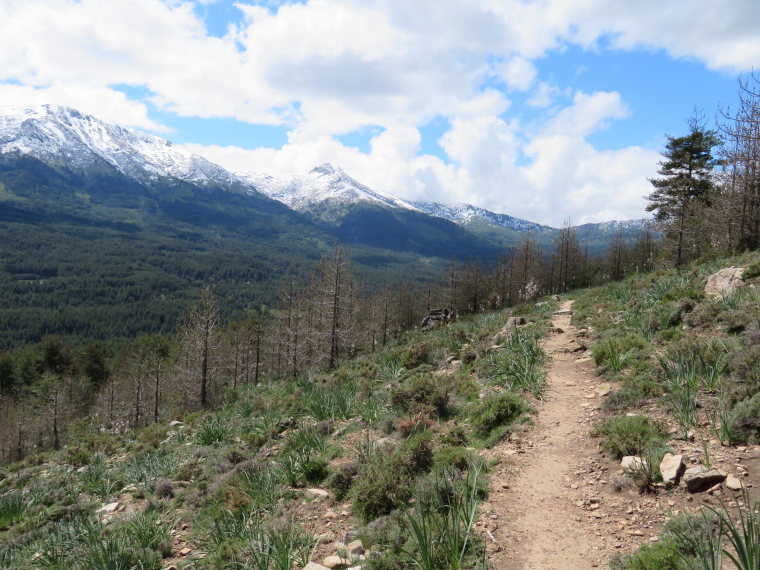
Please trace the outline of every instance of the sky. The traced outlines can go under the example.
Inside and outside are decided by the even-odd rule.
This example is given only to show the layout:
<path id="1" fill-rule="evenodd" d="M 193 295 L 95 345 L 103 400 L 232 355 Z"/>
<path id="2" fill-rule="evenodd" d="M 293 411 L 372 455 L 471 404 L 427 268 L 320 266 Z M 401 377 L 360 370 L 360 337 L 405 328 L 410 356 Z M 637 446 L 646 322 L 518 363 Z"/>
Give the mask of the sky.
<path id="1" fill-rule="evenodd" d="M 263 172 L 275 176 L 302 173 L 328 161 L 367 186 L 403 199 L 449 203 L 462 202 L 552 226 L 642 218 L 667 135 L 687 134 L 686 120 L 701 108 L 710 127 L 718 109 L 735 105 L 739 75 L 760 66 L 760 3 L 756 0 L 327 0 L 279 1 L 273 0 L 0 0 L 0 105 L 59 104 L 171 140 L 230 170 Z"/>

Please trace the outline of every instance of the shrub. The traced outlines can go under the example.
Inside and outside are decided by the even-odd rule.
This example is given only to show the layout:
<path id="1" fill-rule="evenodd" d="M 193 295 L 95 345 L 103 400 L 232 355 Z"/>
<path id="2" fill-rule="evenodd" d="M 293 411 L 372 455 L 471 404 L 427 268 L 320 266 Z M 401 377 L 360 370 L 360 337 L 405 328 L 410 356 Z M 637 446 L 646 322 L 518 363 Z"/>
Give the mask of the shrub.
<path id="1" fill-rule="evenodd" d="M 446 418 L 450 414 L 449 400 L 450 386 L 446 383 L 429 375 L 416 375 L 407 380 L 403 385 L 393 388 L 390 395 L 391 403 L 405 412 L 416 414 L 420 413 L 441 418 Z"/>
<path id="2" fill-rule="evenodd" d="M 606 418 L 599 423 L 592 433 L 593 437 L 603 437 L 602 447 L 612 458 L 620 460 L 623 456 L 642 455 L 650 448 L 659 446 L 667 438 L 667 433 L 663 425 L 652 421 L 645 416 L 621 416 Z"/>
<path id="3" fill-rule="evenodd" d="M 672 542 L 663 542 L 650 545 L 643 544 L 638 551 L 628 557 L 624 565 L 625 570 L 682 570 L 680 563 L 680 556 L 677 548 Z"/>
<path id="4" fill-rule="evenodd" d="M 375 454 L 370 457 L 367 463 L 363 465 L 353 485 L 353 508 L 366 523 L 388 513 L 409 501 L 411 497 L 413 482 L 416 475 L 429 471 L 432 464 L 432 451 L 429 433 L 423 433 L 408 440 L 388 455 L 382 454 Z"/>
<path id="5" fill-rule="evenodd" d="M 742 275 L 742 279 L 746 281 L 753 279 L 760 276 L 760 259 L 747 267 L 744 271 Z"/>
<path id="6" fill-rule="evenodd" d="M 155 495 L 160 498 L 174 498 L 174 489 L 172 481 L 169 479 L 165 479 L 156 485 L 155 491 Z"/>
<path id="7" fill-rule="evenodd" d="M 528 408 L 519 396 L 511 392 L 500 392 L 502 393 L 488 395 L 475 405 L 471 415 L 471 423 L 476 434 L 482 437 L 488 437 L 495 428 L 512 425 Z"/>
<path id="8" fill-rule="evenodd" d="M 359 473 L 359 462 L 355 461 L 351 461 L 341 465 L 337 472 L 333 474 L 328 483 L 328 487 L 334 492 L 336 500 L 341 501 L 346 497 L 354 481 Z"/>
<path id="9" fill-rule="evenodd" d="M 738 403 L 734 408 L 734 427 L 737 443 L 745 443 L 749 441 L 755 442 L 760 441 L 760 394 L 756 394 L 751 398 Z"/>
<path id="10" fill-rule="evenodd" d="M 434 454 L 434 462 L 436 466 L 452 466 L 461 471 L 466 470 L 469 464 L 472 462 L 473 456 L 472 452 L 460 446 L 444 445 L 436 450 Z"/>
<path id="11" fill-rule="evenodd" d="M 410 346 L 402 356 L 402 365 L 408 369 L 413 369 L 423 364 L 429 364 L 431 361 L 432 343 L 429 341 L 424 341 L 421 343 Z"/>

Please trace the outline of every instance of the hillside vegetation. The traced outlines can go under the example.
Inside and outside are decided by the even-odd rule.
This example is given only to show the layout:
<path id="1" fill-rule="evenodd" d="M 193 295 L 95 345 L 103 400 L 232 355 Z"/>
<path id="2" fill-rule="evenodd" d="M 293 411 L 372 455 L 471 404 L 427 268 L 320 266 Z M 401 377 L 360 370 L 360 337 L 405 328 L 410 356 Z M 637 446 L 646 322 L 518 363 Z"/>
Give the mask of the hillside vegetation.
<path id="1" fill-rule="evenodd" d="M 171 564 L 199 568 L 288 568 L 332 555 L 350 556 L 348 544 L 360 538 L 367 568 L 488 568 L 486 536 L 475 530 L 479 502 L 487 496 L 489 464 L 480 459 L 478 450 L 531 429 L 531 418 L 543 398 L 552 398 L 545 376 L 546 357 L 537 340 L 549 332 L 549 318 L 558 305 L 553 300 L 538 300 L 512 308 L 465 316 L 449 326 L 428 332 L 407 332 L 388 338 L 385 345 L 360 350 L 352 357 L 342 356 L 332 369 L 323 364 L 293 375 L 266 375 L 216 394 L 214 411 L 184 412 L 179 408 L 144 428 L 116 424 L 105 430 L 94 428 L 101 418 L 71 426 L 66 449 L 35 453 L 4 468 L 0 484 L 1 566 L 5 568 L 157 568 Z M 714 298 L 703 293 L 707 276 L 727 264 L 742 264 L 748 284 L 757 282 L 757 254 L 682 270 L 660 271 L 569 294 L 576 298 L 573 319 L 586 333 L 600 376 L 616 387 L 601 404 L 605 416 L 595 427 L 600 444 L 609 456 L 639 455 L 659 466 L 659 458 L 682 437 L 708 441 L 698 462 L 708 463 L 721 447 L 759 441 L 760 429 L 758 342 L 760 300 L 751 286 Z M 619 568 L 665 568 L 663 560 L 687 560 L 695 550 L 674 534 L 628 558 L 612 561 Z M 655 471 L 630 474 L 643 492 L 666 493 Z M 509 314 L 524 316 L 528 324 L 506 333 L 500 332 Z"/>

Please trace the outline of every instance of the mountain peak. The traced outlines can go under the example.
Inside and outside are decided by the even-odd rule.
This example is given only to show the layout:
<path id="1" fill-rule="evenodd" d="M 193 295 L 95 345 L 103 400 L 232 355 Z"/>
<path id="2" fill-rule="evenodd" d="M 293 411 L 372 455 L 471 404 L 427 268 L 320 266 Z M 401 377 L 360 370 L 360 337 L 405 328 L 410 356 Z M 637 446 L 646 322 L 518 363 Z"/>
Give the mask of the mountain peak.
<path id="1" fill-rule="evenodd" d="M 241 185 L 237 177 L 215 164 L 161 138 L 100 120 L 70 107 L 51 104 L 34 106 L 0 106 L 0 154 L 17 153 L 33 156 L 45 162 L 57 164 L 62 162 L 83 170 L 105 163 L 129 177 L 142 181 L 153 180 L 163 177 L 171 177 L 202 185 L 217 184 L 230 188 Z"/>
<path id="2" fill-rule="evenodd" d="M 309 174 L 314 174 L 329 175 L 337 174 L 345 176 L 344 170 L 335 167 L 330 163 L 325 163 L 315 167 L 311 170 Z"/>

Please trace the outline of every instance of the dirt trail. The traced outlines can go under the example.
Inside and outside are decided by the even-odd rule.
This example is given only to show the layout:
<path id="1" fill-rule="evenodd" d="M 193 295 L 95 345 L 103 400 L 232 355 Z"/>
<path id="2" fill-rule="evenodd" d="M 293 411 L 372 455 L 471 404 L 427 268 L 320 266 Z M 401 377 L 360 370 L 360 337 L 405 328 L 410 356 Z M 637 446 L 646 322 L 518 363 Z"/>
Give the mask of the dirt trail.
<path id="1" fill-rule="evenodd" d="M 553 319 L 554 326 L 560 329 L 542 343 L 552 359 L 548 373 L 549 391 L 539 408 L 534 427 L 525 433 L 522 442 L 505 442 L 493 448 L 487 456 L 502 459 L 492 479 L 492 492 L 483 510 L 481 527 L 491 534 L 492 566 L 499 570 L 563 569 L 569 570 L 605 567 L 612 550 L 630 546 L 607 527 L 603 506 L 619 506 L 613 502 L 621 496 L 612 494 L 606 480 L 610 467 L 602 464 L 596 443 L 588 438 L 589 427 L 601 398 L 595 391 L 600 385 L 593 373 L 593 363 L 584 352 L 578 350 L 577 331 L 570 323 L 569 310 L 572 302 L 567 301 Z"/>

